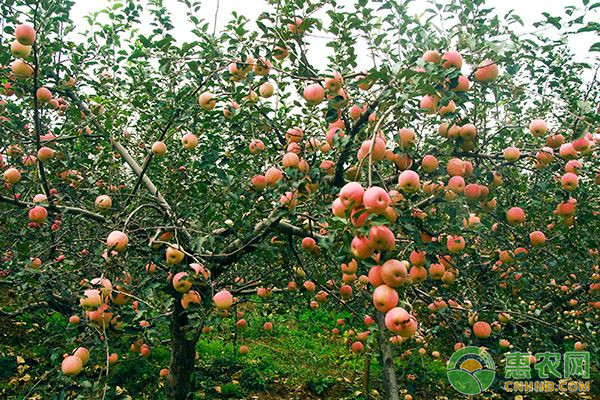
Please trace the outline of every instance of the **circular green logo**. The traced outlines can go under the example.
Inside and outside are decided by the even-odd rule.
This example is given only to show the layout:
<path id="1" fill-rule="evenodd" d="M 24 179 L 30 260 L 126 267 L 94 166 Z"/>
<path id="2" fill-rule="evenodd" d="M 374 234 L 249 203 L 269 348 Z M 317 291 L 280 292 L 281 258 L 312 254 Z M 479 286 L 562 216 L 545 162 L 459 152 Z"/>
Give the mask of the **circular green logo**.
<path id="1" fill-rule="evenodd" d="M 495 376 L 495 364 L 488 352 L 477 347 L 469 346 L 460 349 L 453 354 L 450 359 L 447 368 L 447 375 L 450 383 L 458 392 L 468 395 L 476 395 L 488 389 L 493 383 Z"/>

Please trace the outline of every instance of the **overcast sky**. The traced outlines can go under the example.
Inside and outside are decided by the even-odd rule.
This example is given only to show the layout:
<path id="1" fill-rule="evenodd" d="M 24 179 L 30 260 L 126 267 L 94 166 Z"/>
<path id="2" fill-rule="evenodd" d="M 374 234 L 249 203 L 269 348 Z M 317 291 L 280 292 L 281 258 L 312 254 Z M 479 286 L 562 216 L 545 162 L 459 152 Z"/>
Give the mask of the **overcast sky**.
<path id="1" fill-rule="evenodd" d="M 519 34 L 536 30 L 532 23 L 545 19 L 542 15 L 543 11 L 554 15 L 561 14 L 566 5 L 581 6 L 581 0 L 487 0 L 486 4 L 497 9 L 499 15 L 504 15 L 508 10 L 513 9 L 521 16 L 525 24 L 524 28 L 519 28 Z M 255 29 L 254 21 L 262 11 L 271 9 L 265 0 L 220 0 L 217 22 L 217 31 L 221 29 L 230 18 L 232 11 L 245 16 L 252 22 L 250 28 Z M 182 42 L 190 39 L 191 24 L 187 21 L 186 12 L 187 8 L 176 0 L 165 0 L 164 2 L 171 12 L 175 28 L 172 33 L 177 40 Z M 72 15 L 74 22 L 79 26 L 79 21 L 84 25 L 83 16 L 91 12 L 99 10 L 109 4 L 109 0 L 76 0 Z M 326 57 L 322 57 L 324 53 L 328 54 L 331 50 L 324 45 L 328 40 L 311 37 L 308 52 L 310 61 L 318 68 L 325 69 Z M 592 61 L 591 57 L 599 54 L 589 54 L 588 49 L 598 39 L 589 33 L 578 37 L 576 41 L 571 41 L 570 46 L 574 51 L 578 60 Z M 213 25 L 218 0 L 203 0 L 200 17 Z M 361 70 L 370 66 L 367 48 L 363 51 L 357 51 L 358 57 L 357 62 Z M 416 14 L 420 13 L 429 3 L 424 0 L 417 0 L 412 3 L 412 11 Z M 338 4 L 353 5 L 357 0 L 339 0 Z M 600 18 L 600 12 L 594 12 L 595 16 Z M 324 18 L 323 14 L 314 16 Z"/>

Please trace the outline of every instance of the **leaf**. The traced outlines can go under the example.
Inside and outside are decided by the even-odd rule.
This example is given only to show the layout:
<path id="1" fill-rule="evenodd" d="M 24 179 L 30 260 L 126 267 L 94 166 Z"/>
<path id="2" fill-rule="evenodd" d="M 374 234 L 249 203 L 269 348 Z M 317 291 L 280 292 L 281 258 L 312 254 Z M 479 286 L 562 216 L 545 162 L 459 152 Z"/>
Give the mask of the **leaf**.
<path id="1" fill-rule="evenodd" d="M 596 42 L 590 47 L 589 51 L 598 52 L 600 52 L 600 42 Z"/>

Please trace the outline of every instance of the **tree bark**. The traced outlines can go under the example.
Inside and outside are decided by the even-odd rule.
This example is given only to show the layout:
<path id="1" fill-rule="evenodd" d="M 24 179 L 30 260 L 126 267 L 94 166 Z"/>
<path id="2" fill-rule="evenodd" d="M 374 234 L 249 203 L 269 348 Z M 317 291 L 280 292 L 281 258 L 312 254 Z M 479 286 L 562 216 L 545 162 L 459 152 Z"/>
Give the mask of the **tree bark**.
<path id="1" fill-rule="evenodd" d="M 176 400 L 186 400 L 191 390 L 191 377 L 194 369 L 195 361 L 195 350 L 196 340 L 186 338 L 186 327 L 188 323 L 188 319 L 184 312 L 179 300 L 175 300 L 175 309 L 171 317 L 171 358 L 170 363 L 169 376 L 166 387 L 166 395 L 167 399 Z"/>
<path id="2" fill-rule="evenodd" d="M 399 392 L 396 377 L 393 357 L 390 343 L 385 334 L 386 328 L 384 318 L 384 314 L 376 311 L 376 319 L 378 326 L 378 339 L 380 350 L 379 358 L 382 368 L 383 380 L 383 384 L 386 400 L 399 400 Z"/>

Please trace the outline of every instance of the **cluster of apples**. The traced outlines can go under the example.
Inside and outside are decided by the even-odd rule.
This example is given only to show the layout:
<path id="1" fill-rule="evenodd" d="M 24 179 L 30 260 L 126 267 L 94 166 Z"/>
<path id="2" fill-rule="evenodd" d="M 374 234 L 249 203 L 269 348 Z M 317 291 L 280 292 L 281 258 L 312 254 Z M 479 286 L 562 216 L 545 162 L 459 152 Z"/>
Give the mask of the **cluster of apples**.
<path id="1" fill-rule="evenodd" d="M 407 261 L 400 261 L 392 258 L 385 260 L 384 255 L 395 249 L 396 241 L 394 233 L 387 225 L 371 223 L 367 216 L 372 214 L 385 216 L 390 224 L 395 220 L 396 214 L 392 207 L 394 203 L 394 199 L 399 193 L 389 193 L 382 188 L 373 186 L 365 190 L 358 182 L 350 182 L 342 188 L 332 206 L 334 215 L 341 217 L 349 217 L 353 225 L 357 228 L 369 229 L 366 235 L 359 234 L 353 238 L 350 250 L 355 258 L 348 263 L 342 265 L 343 278 L 344 282 L 350 283 L 355 280 L 358 269 L 358 263 L 355 259 L 364 259 L 372 257 L 380 264 L 371 268 L 368 274 L 368 280 L 375 289 L 373 293 L 373 303 L 376 309 L 385 314 L 385 324 L 390 331 L 405 338 L 413 336 L 417 329 L 417 322 L 415 317 L 402 308 L 398 307 L 399 297 L 396 289 L 411 280 L 408 270 L 411 264 Z M 417 280 L 422 279 L 425 261 L 424 252 L 421 257 L 414 256 L 414 263 L 411 273 Z"/>

